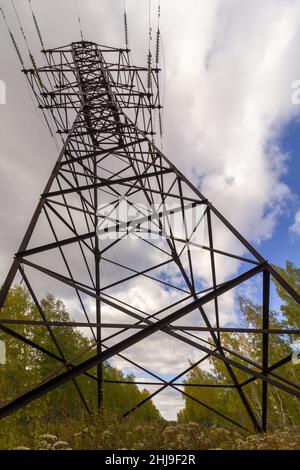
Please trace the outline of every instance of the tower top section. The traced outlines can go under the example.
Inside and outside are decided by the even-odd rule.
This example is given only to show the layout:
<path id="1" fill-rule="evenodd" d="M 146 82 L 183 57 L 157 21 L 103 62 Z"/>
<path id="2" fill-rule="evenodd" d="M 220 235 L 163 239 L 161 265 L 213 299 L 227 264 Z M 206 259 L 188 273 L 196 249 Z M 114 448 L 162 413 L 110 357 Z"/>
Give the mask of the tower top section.
<path id="1" fill-rule="evenodd" d="M 139 67 L 131 64 L 129 53 L 129 49 L 118 48 L 100 45 L 93 42 L 81 40 L 62 47 L 42 51 L 45 57 L 45 65 L 39 67 L 33 59 L 32 66 L 23 70 L 27 77 L 34 92 L 38 105 L 50 119 L 55 121 L 56 132 L 63 134 L 68 133 L 79 111 L 83 109 L 93 108 L 96 104 L 101 107 L 113 106 L 117 114 L 124 112 L 149 138 L 153 139 L 156 132 L 156 113 L 160 114 L 161 108 L 159 86 L 159 67 L 152 67 L 150 60 L 147 67 Z"/>

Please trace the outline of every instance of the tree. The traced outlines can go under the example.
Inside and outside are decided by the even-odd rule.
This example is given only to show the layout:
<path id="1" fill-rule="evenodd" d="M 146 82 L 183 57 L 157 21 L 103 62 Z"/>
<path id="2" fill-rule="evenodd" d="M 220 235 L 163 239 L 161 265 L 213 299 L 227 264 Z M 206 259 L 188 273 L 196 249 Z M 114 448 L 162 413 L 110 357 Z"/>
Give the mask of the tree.
<path id="1" fill-rule="evenodd" d="M 7 363 L 0 366 L 0 404 L 2 405 L 19 394 L 45 380 L 60 373 L 64 367 L 62 363 L 14 338 L 0 331 L 0 340 L 5 341 L 7 354 Z M 55 336 L 56 345 L 46 326 L 36 326 L 24 325 L 10 325 L 10 328 L 55 354 L 59 356 L 63 353 L 65 359 L 75 364 L 86 359 L 95 353 L 93 346 L 89 338 L 85 336 L 76 328 L 66 327 L 50 327 Z M 20 420 L 27 421 L 35 417 L 42 421 L 72 419 L 82 419 L 85 415 L 85 411 L 74 383 L 70 381 L 19 411 L 17 415 Z M 104 405 L 107 411 L 121 414 L 127 411 L 145 398 L 148 392 L 144 390 L 140 391 L 136 384 L 125 385 L 104 382 Z M 2 312 L 2 317 L 6 319 L 41 320 L 40 315 L 28 292 L 24 287 L 17 285 L 11 289 Z M 49 293 L 40 302 L 42 308 L 48 321 L 70 321 L 70 317 L 63 302 Z M 96 381 L 86 376 L 76 377 L 76 382 L 92 412 L 96 412 Z M 134 376 L 126 376 L 108 363 L 103 363 L 104 380 L 134 381 Z M 142 420 L 161 419 L 160 414 L 150 399 L 146 405 L 138 410 L 137 417 Z M 89 374 L 95 374 L 95 370 L 90 370 Z"/>
<path id="2" fill-rule="evenodd" d="M 208 371 L 196 367 L 189 373 L 185 383 L 185 391 L 194 397 L 221 412 L 227 416 L 239 422 L 247 428 L 252 428 L 248 417 L 241 405 L 236 406 L 237 400 L 241 404 L 237 391 L 232 388 L 215 388 L 189 387 L 189 383 L 194 383 L 210 385 L 215 384 L 221 384 L 232 385 L 224 363 L 215 358 L 210 358 L 209 362 L 210 366 Z M 300 413 L 298 399 L 269 384 L 268 388 L 269 398 L 268 420 L 271 426 L 276 427 L 300 424 Z M 222 333 L 222 345 L 229 350 L 234 351 L 246 357 L 253 363 L 261 364 L 262 354 L 262 335 L 256 334 L 242 334 Z M 300 322 L 300 307 L 281 286 L 276 283 L 276 291 L 282 303 L 279 311 L 270 311 L 270 328 L 299 328 Z M 185 407 L 178 415 L 178 421 L 196 421 L 206 426 L 215 424 L 224 425 L 226 421 L 212 412 L 202 407 L 194 401 L 184 396 L 185 402 Z M 295 338 L 291 335 L 285 335 L 271 334 L 269 338 L 269 364 L 275 363 L 280 359 L 289 355 L 293 350 L 293 342 Z M 239 303 L 243 327 L 248 328 L 262 328 L 262 306 L 246 298 L 240 297 Z M 254 380 L 242 388 L 259 420 L 261 414 L 261 382 Z M 276 268 L 285 279 L 299 292 L 300 288 L 300 270 L 291 263 L 287 263 L 286 269 Z M 282 376 L 299 384 L 300 370 L 290 362 L 276 371 Z M 251 377 L 246 373 L 235 368 L 234 371 L 240 384 Z M 236 356 L 228 354 L 235 360 L 242 363 Z"/>

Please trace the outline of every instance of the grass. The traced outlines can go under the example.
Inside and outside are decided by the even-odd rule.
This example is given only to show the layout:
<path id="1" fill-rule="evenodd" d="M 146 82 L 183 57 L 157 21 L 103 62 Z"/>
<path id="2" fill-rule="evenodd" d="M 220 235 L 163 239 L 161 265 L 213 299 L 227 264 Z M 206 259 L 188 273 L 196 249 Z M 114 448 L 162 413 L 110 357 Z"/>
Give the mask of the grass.
<path id="1" fill-rule="evenodd" d="M 133 450 L 143 449 L 158 450 L 246 450 L 267 450 L 271 449 L 300 450 L 300 427 L 292 427 L 287 429 L 277 430 L 263 434 L 255 434 L 251 435 L 216 426 L 202 428 L 199 424 L 192 422 L 181 424 L 175 422 L 157 421 L 142 423 L 131 418 L 123 419 L 114 414 L 103 414 L 78 423 L 71 420 L 65 420 L 61 422 L 44 423 L 35 419 L 25 425 L 21 423 L 13 424 L 8 421 L 4 422 L 0 432 L 0 449 L 7 449 L 60 450 L 91 449 L 120 450 L 124 449 Z"/>

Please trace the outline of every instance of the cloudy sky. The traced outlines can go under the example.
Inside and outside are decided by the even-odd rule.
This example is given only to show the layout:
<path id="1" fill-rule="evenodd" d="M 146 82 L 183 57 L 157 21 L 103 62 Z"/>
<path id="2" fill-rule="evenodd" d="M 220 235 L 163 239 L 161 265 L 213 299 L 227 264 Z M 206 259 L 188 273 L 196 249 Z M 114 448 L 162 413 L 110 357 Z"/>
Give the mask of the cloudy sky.
<path id="1" fill-rule="evenodd" d="M 163 148 L 165 153 L 254 245 L 269 261 L 282 265 L 288 259 L 300 265 L 300 193 L 299 182 L 300 160 L 299 156 L 300 106 L 292 102 L 292 83 L 300 78 L 300 0 L 177 0 L 161 0 L 161 29 L 164 53 L 162 87 L 165 91 Z M 34 106 L 3 22 L 0 22 L 0 79 L 7 84 L 7 105 L 0 105 L 0 282 L 2 282 L 51 169 L 56 159 L 56 149 L 41 118 Z M 123 0 L 78 0 L 79 9 L 85 38 L 102 44 L 118 46 L 124 44 L 123 19 Z M 76 4 L 74 0 L 32 0 L 47 47 L 56 47 L 79 39 Z M 149 0 L 126 0 L 129 26 L 129 38 L 134 62 L 142 65 L 146 63 L 149 16 Z M 38 58 L 38 43 L 33 29 L 27 0 L 15 0 L 32 48 Z M 182 403 L 180 395 L 166 392 L 157 402 L 166 418 L 173 418 Z M 14 30 L 24 57 L 26 53 L 9 0 L 0 1 Z M 157 24 L 157 0 L 151 0 L 151 21 L 154 31 Z M 175 348 L 170 341 L 168 357 L 173 357 Z M 167 375 L 176 365 L 170 359 L 170 366 L 164 371 Z M 186 359 L 185 351 L 181 348 L 179 357 Z"/>

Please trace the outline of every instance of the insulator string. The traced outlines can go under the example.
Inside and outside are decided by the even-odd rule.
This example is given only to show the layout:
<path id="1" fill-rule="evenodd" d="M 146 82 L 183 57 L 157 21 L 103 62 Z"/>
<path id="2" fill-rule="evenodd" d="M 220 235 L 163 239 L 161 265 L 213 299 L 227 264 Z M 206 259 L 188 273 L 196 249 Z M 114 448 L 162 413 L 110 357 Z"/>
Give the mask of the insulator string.
<path id="1" fill-rule="evenodd" d="M 151 90 L 152 78 L 152 58 L 151 51 L 149 50 L 147 58 L 147 67 L 148 71 L 147 76 L 147 86 L 149 92 Z"/>
<path id="2" fill-rule="evenodd" d="M 28 1 L 32 16 L 36 31 L 37 32 L 42 49 L 43 53 L 45 51 L 45 47 L 40 28 L 39 27 L 37 18 L 35 14 L 30 0 Z M 42 113 L 46 122 L 48 128 L 49 128 L 51 136 L 57 148 L 57 142 L 55 138 L 55 127 L 53 123 L 52 124 L 51 116 L 53 120 L 53 113 L 54 112 L 50 111 L 50 124 L 46 114 L 42 108 Z M 30 52 L 30 59 L 32 63 L 39 86 L 45 89 L 46 88 L 43 83 L 34 58 Z M 54 91 L 53 85 L 49 77 L 47 71 L 46 76 L 48 80 L 51 90 Z M 48 58 L 46 53 L 45 55 L 47 64 L 50 65 Z M 34 88 L 32 90 L 35 95 Z"/>
<path id="3" fill-rule="evenodd" d="M 22 26 L 21 22 L 17 9 L 15 5 L 14 0 L 11 0 L 12 5 L 19 25 L 22 35 L 28 50 L 29 55 L 35 74 L 36 77 L 39 84 L 40 88 L 45 88 L 43 84 L 39 73 L 37 67 L 33 54 L 31 52 L 29 44 L 24 30 Z M 32 14 L 34 21 L 42 47 L 44 47 L 41 34 L 39 28 L 36 17 L 35 16 L 30 3 L 32 1 L 30 0 L 29 1 L 29 3 Z M 57 145 L 53 132 L 46 115 L 42 109 L 42 111 L 43 115 L 46 122 L 46 125 L 55 144 Z M 31 85 L 29 81 L 30 87 L 31 89 Z"/>
<path id="4" fill-rule="evenodd" d="M 45 49 L 43 39 L 41 33 L 36 16 L 34 12 L 31 4 L 31 0 L 28 0 L 29 4 L 33 19 L 36 30 L 43 50 Z"/>
<path id="5" fill-rule="evenodd" d="M 151 16 L 151 0 L 149 0 L 148 4 L 149 6 L 149 50 L 151 47 L 152 33 Z"/>
<path id="6" fill-rule="evenodd" d="M 35 60 L 31 52 L 30 53 L 30 58 L 32 63 L 36 78 L 37 78 L 39 84 L 42 89 L 44 88 L 44 86 L 39 73 L 38 70 Z"/>
<path id="7" fill-rule="evenodd" d="M 149 42 L 148 46 L 147 65 L 147 70 L 148 68 L 147 75 L 147 84 L 148 92 L 150 92 L 152 83 L 152 60 L 151 47 L 152 35 L 151 16 L 151 0 L 149 0 L 148 2 L 149 12 L 148 10 L 149 28 L 149 35 L 148 42 Z"/>
<path id="8" fill-rule="evenodd" d="M 156 68 L 158 68 L 158 66 L 160 58 L 160 45 L 162 50 L 163 55 L 164 67 L 164 76 L 163 95 L 163 99 L 162 106 L 159 107 L 158 118 L 159 116 L 159 132 L 160 136 L 161 150 L 163 150 L 163 115 L 165 95 L 166 82 L 165 67 L 165 56 L 162 41 L 160 29 L 161 7 L 161 5 L 160 0 L 158 0 L 157 5 L 157 15 L 158 13 L 157 22 L 156 47 Z"/>
<path id="9" fill-rule="evenodd" d="M 156 43 L 156 54 L 155 58 L 156 66 L 159 64 L 160 52 L 160 17 L 161 13 L 160 0 L 158 0 L 158 17 L 157 24 Z"/>
<path id="10" fill-rule="evenodd" d="M 160 51 L 160 31 L 158 28 L 156 35 L 156 53 L 155 57 L 156 67 L 159 63 Z"/>
<path id="11" fill-rule="evenodd" d="M 126 8 L 126 1 L 124 0 L 124 24 L 125 42 L 125 46 L 127 50 L 129 47 L 129 39 L 128 24 Z"/>
<path id="12" fill-rule="evenodd" d="M 17 53 L 19 59 L 22 66 L 23 70 L 25 70 L 25 66 L 18 46 L 14 36 L 10 28 L 8 23 L 4 12 L 1 6 L 0 5 L 0 10 L 10 36 L 14 47 Z M 22 33 L 24 39 L 28 48 L 28 49 L 30 57 L 36 72 L 36 68 L 35 61 L 30 51 L 26 36 L 23 29 L 21 25 L 20 19 L 13 1 L 12 0 L 12 4 L 14 8 Z M 54 136 L 44 111 L 42 111 L 49 131 L 51 136 L 55 142 Z M 34 91 L 30 82 L 26 74 L 28 84 L 30 89 L 34 92 Z M 37 73 L 37 79 L 40 80 L 40 78 Z"/>
<path id="13" fill-rule="evenodd" d="M 25 69 L 24 61 L 23 61 L 21 53 L 16 41 L 12 32 L 9 26 L 5 15 L 3 10 L 1 6 L 0 5 L 0 10 L 5 23 L 12 41 L 12 42 L 17 54 L 23 69 Z"/>
<path id="14" fill-rule="evenodd" d="M 11 0 L 11 3 L 15 13 L 20 29 L 24 40 L 28 50 L 30 53 L 30 50 L 28 42 L 23 28 L 21 23 L 20 18 L 15 5 L 14 0 Z"/>
<path id="15" fill-rule="evenodd" d="M 21 22 L 18 12 L 15 5 L 14 0 L 11 0 L 11 3 L 13 7 L 19 26 L 25 43 L 27 47 L 30 59 L 36 76 L 39 84 L 42 89 L 44 88 L 40 75 L 39 75 L 35 60 L 33 55 L 31 51 L 23 28 Z M 30 0 L 29 0 L 29 4 L 30 2 Z"/>
<path id="16" fill-rule="evenodd" d="M 80 14 L 78 2 L 78 0 L 74 0 L 75 2 L 76 9 L 77 13 L 77 16 L 78 24 L 80 32 L 81 40 L 84 41 L 83 31 L 82 28 L 82 24 Z"/>
<path id="17" fill-rule="evenodd" d="M 25 43 L 27 47 L 29 56 L 39 84 L 41 88 L 44 88 L 41 78 L 38 72 L 35 60 L 29 46 L 29 44 L 23 28 L 21 22 L 18 12 L 15 5 L 14 0 L 11 0 L 11 3 L 13 7 L 23 38 Z M 29 0 L 29 4 L 30 2 L 30 0 Z"/>

